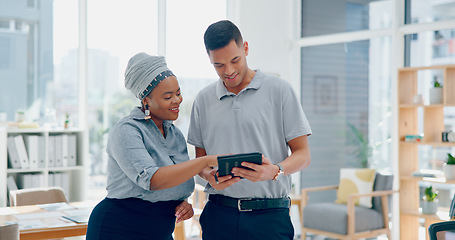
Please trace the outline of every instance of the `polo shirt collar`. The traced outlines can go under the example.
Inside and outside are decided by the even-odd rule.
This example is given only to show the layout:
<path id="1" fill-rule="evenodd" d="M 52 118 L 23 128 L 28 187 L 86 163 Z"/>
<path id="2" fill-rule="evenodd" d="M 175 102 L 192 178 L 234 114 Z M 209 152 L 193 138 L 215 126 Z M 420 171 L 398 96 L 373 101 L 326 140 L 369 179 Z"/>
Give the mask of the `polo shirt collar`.
<path id="1" fill-rule="evenodd" d="M 261 69 L 259 69 L 255 70 L 256 73 L 253 78 L 249 85 L 240 91 L 239 94 L 249 89 L 259 89 L 261 86 L 263 79 L 263 73 L 259 70 Z M 220 78 L 218 81 L 216 85 L 216 94 L 218 98 L 219 99 L 220 99 L 226 96 L 230 96 L 235 95 L 235 94 L 228 91 L 223 82 Z"/>

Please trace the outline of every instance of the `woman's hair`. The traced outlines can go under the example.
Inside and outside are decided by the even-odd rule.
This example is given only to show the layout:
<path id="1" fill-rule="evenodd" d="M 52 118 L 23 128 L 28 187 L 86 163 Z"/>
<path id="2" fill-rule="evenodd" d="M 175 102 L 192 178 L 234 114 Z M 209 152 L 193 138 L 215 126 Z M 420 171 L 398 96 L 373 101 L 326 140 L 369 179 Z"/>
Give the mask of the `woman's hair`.
<path id="1" fill-rule="evenodd" d="M 239 29 L 238 30 L 237 26 L 230 21 L 226 20 L 222 20 L 212 24 L 208 27 L 204 35 L 204 42 L 207 53 L 209 54 L 209 51 L 215 50 L 227 46 L 234 39 L 236 43 L 239 47 L 243 43 L 243 39 Z"/>

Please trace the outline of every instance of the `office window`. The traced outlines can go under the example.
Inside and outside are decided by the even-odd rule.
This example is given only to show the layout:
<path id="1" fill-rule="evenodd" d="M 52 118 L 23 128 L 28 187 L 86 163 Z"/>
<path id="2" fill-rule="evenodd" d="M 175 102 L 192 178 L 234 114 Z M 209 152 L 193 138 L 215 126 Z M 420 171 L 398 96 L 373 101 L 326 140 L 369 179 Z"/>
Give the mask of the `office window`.
<path id="1" fill-rule="evenodd" d="M 301 175 L 301 186 L 328 185 L 339 183 L 339 169 L 346 167 L 368 167 L 391 171 L 391 126 L 392 122 L 391 111 L 391 70 L 390 65 L 392 40 L 392 36 L 377 37 L 373 38 L 367 30 L 380 29 L 388 29 L 392 27 L 393 1 L 370 1 L 364 2 L 332 1 L 329 6 L 326 1 L 314 1 L 302 0 L 302 17 L 301 34 L 302 38 L 319 35 L 333 40 L 330 34 L 360 31 L 364 32 L 362 38 L 368 40 L 354 40 L 330 44 L 319 45 L 315 43 L 301 48 L 301 98 L 302 106 L 311 125 L 314 134 L 310 139 L 310 147 L 312 155 L 312 163 Z M 335 199 L 334 193 L 327 192 L 315 194 L 311 201 L 318 201 L 322 199 Z"/>
<path id="2" fill-rule="evenodd" d="M 208 26 L 212 23 L 226 18 L 226 0 L 216 0 L 211 1 L 201 0 L 194 1 L 168 0 L 167 3 L 166 33 L 167 37 L 166 46 L 166 52 L 168 65 L 174 72 L 178 78 L 183 98 L 183 101 L 180 108 L 180 113 L 179 117 L 175 123 L 182 131 L 186 138 L 189 124 L 190 115 L 193 101 L 199 91 L 205 86 L 218 79 L 218 77 L 207 55 L 203 41 L 203 35 Z M 188 150 L 191 157 L 194 157 L 194 146 L 189 145 Z M 204 9 L 211 9 L 209 12 Z M 180 20 L 185 18 L 185 21 Z"/>
<path id="3" fill-rule="evenodd" d="M 158 1 L 142 0 L 119 1 L 103 0 L 90 0 L 87 5 L 88 19 L 87 40 L 88 50 L 87 109 L 87 119 L 89 134 L 89 158 L 88 171 L 90 179 L 88 197 L 90 199 L 101 199 L 105 197 L 107 162 L 106 146 L 109 130 L 116 122 L 130 113 L 135 106 L 140 106 L 140 100 L 136 99 L 131 92 L 124 88 L 124 73 L 129 59 L 136 53 L 143 52 L 153 55 L 158 55 Z"/>
<path id="4" fill-rule="evenodd" d="M 382 29 L 391 27 L 393 12 L 389 10 L 393 7 L 393 1 L 389 0 L 367 1 L 328 0 L 321 1 L 319 0 L 302 0 L 302 20 L 301 37 L 305 37 L 328 34 L 348 32 L 373 29 Z"/>
<path id="5" fill-rule="evenodd" d="M 48 61 L 54 63 L 51 65 L 44 65 L 42 68 L 39 63 L 35 66 L 46 73 L 46 77 L 53 72 L 54 81 L 49 81 L 44 87 L 46 90 L 44 97 L 47 106 L 44 110 L 45 125 L 63 127 L 67 114 L 71 122 L 70 125 L 74 127 L 80 126 L 78 119 L 79 115 L 78 90 L 79 92 L 78 83 L 78 39 L 79 35 L 78 30 L 78 0 L 54 0 L 53 3 L 53 18 L 48 20 L 53 28 L 40 28 L 41 33 L 53 30 L 53 38 L 48 42 L 53 43 L 39 58 L 37 62 Z"/>
<path id="6" fill-rule="evenodd" d="M 405 36 L 405 40 L 407 52 L 405 64 L 407 66 L 415 67 L 435 65 L 451 64 L 455 64 L 455 29 L 441 29 L 443 30 L 426 31 L 413 34 L 409 34 Z"/>
<path id="7" fill-rule="evenodd" d="M 77 0 L 64 1 L 60 0 L 49 0 L 33 1 L 21 0 L 19 1 L 3 1 L 0 11 L 0 70 L 0 84 L 4 87 L 0 87 L 0 112 L 6 112 L 8 121 L 14 121 L 16 110 L 25 110 L 27 121 L 36 121 L 42 126 L 56 127 L 63 126 L 64 118 L 66 113 L 77 119 L 77 86 L 76 82 L 77 70 L 77 64 L 66 64 L 64 59 L 70 51 L 77 48 L 77 25 L 71 24 L 77 21 Z M 69 73 L 65 77 L 62 72 Z M 73 124 L 77 127 L 77 121 Z M 69 44 L 75 41 L 76 44 Z"/>
<path id="8" fill-rule="evenodd" d="M 420 0 L 406 0 L 406 12 L 407 14 L 405 20 L 406 24 L 425 23 L 446 20 L 455 19 L 455 0 L 436 1 Z"/>
<path id="9" fill-rule="evenodd" d="M 302 105 L 315 135 L 311 136 L 310 147 L 312 155 L 312 163 L 302 176 L 302 185 L 318 183 L 318 185 L 328 185 L 338 182 L 338 172 L 341 167 L 364 167 L 368 166 L 378 169 L 385 169 L 390 168 L 390 153 L 391 143 L 390 138 L 391 112 L 390 101 L 391 93 L 390 70 L 387 64 L 390 60 L 390 44 L 391 38 L 383 38 L 302 48 L 301 53 L 301 87 Z"/>
<path id="10" fill-rule="evenodd" d="M 214 11 L 206 11 L 207 1 L 168 0 L 166 4 L 166 15 L 166 33 L 159 32 L 158 27 L 158 1 L 142 0 L 127 1 L 91 0 L 88 4 L 88 112 L 90 155 L 89 173 L 90 177 L 89 186 L 91 190 L 88 197 L 92 199 L 100 199 L 105 197 L 105 191 L 107 163 L 106 147 L 109 130 L 117 121 L 128 115 L 135 106 L 140 106 L 140 101 L 124 88 L 124 73 L 128 59 L 138 52 L 145 52 L 152 55 L 158 55 L 164 51 L 168 66 L 177 75 L 184 100 L 181 106 L 179 118 L 175 123 L 186 135 L 192 103 L 195 96 L 202 87 L 215 80 L 217 76 L 206 55 L 203 43 L 203 33 L 210 23 L 226 17 L 226 0 L 210 1 L 210 6 Z M 162 34 L 166 34 L 166 49 L 158 49 L 158 38 Z M 105 11 L 108 4 L 110 11 Z"/>
<path id="11" fill-rule="evenodd" d="M 27 7 L 29 8 L 33 8 L 31 9 L 37 8 L 37 0 L 28 0 L 26 1 L 27 3 Z"/>
<path id="12" fill-rule="evenodd" d="M 4 29 L 7 30 L 10 28 L 10 21 L 5 19 L 0 19 L 0 29 Z"/>

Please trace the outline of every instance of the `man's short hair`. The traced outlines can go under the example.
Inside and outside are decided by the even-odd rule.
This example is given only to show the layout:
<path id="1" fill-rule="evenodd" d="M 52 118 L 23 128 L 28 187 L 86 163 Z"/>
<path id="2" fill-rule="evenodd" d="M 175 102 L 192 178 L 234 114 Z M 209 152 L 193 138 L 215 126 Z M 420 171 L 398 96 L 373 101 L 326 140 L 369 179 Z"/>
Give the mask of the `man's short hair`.
<path id="1" fill-rule="evenodd" d="M 215 50 L 227 46 L 233 39 L 239 47 L 243 43 L 243 39 L 239 29 L 235 24 L 228 20 L 223 20 L 214 23 L 209 26 L 206 31 L 204 35 L 204 42 L 207 53 L 209 54 L 209 51 Z"/>

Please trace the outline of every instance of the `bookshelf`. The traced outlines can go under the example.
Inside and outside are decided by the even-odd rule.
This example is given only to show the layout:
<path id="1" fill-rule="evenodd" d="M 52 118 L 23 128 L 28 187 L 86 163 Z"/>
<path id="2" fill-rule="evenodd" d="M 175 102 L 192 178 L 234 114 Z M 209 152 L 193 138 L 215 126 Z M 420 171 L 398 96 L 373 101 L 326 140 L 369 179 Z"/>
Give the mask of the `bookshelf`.
<path id="1" fill-rule="evenodd" d="M 399 139 L 398 148 L 399 153 L 398 158 L 399 189 L 400 217 L 400 239 L 419 239 L 419 231 L 420 221 L 424 222 L 425 230 L 431 224 L 436 222 L 449 220 L 448 213 L 448 209 L 440 208 L 437 214 L 433 215 L 424 215 L 419 211 L 420 203 L 420 197 L 419 182 L 423 182 L 443 184 L 454 184 L 455 181 L 446 181 L 444 177 L 438 178 L 432 178 L 412 177 L 413 172 L 420 169 L 419 162 L 419 147 L 424 146 L 428 146 L 434 149 L 440 148 L 453 149 L 455 146 L 455 142 L 442 142 L 442 134 L 445 130 L 445 115 L 448 108 L 455 108 L 455 65 L 442 65 L 440 66 L 414 67 L 402 68 L 398 70 L 398 135 Z M 419 94 L 424 95 L 428 92 L 432 84 L 433 78 L 437 75 L 443 86 L 443 92 L 442 103 L 433 104 L 429 104 L 429 101 L 419 102 L 415 102 L 415 96 Z M 406 135 L 418 135 L 423 133 L 423 139 L 419 142 L 405 142 L 404 139 Z"/>
<path id="2" fill-rule="evenodd" d="M 33 129 L 0 128 L 0 207 L 4 207 L 8 205 L 8 194 L 7 179 L 12 178 L 20 190 L 23 186 L 40 187 L 45 187 L 53 185 L 62 186 L 66 192 L 69 202 L 80 201 L 85 199 L 84 193 L 86 181 L 85 180 L 85 156 L 86 148 L 84 144 L 85 131 L 79 129 Z M 31 136 L 38 136 L 40 144 L 38 148 L 44 159 L 41 165 L 36 164 L 26 168 L 18 167 L 14 168 L 9 160 L 8 147 L 8 137 L 14 137 L 21 136 L 25 139 Z M 57 158 L 56 154 L 63 154 L 63 151 L 68 158 L 64 161 L 59 163 L 50 164 L 53 158 Z M 29 143 L 25 140 L 27 155 L 31 151 L 28 147 Z M 50 144 L 52 139 L 58 139 L 54 145 L 53 149 Z M 70 160 L 70 155 L 74 156 L 74 160 Z M 55 147 L 59 148 L 55 154 Z M 31 157 L 34 157 L 29 155 L 29 162 Z"/>

